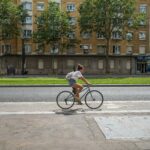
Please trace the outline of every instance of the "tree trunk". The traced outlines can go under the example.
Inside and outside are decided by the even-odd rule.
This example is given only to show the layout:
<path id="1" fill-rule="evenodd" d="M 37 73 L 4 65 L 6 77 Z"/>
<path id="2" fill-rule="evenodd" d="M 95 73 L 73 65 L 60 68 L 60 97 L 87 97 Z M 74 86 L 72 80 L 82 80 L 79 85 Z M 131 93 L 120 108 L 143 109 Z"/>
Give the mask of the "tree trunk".
<path id="1" fill-rule="evenodd" d="M 54 67 L 54 53 L 55 47 L 55 43 L 53 43 L 52 52 L 52 74 L 54 75 L 55 74 Z"/>
<path id="2" fill-rule="evenodd" d="M 22 63 L 21 74 L 24 75 L 25 73 L 25 50 L 24 43 L 24 39 L 22 39 Z"/>
<path id="3" fill-rule="evenodd" d="M 110 43 L 110 39 L 107 39 L 106 44 L 106 69 L 105 73 L 108 74 L 109 74 L 110 70 L 108 69 L 110 69 L 109 64 L 109 55 Z"/>

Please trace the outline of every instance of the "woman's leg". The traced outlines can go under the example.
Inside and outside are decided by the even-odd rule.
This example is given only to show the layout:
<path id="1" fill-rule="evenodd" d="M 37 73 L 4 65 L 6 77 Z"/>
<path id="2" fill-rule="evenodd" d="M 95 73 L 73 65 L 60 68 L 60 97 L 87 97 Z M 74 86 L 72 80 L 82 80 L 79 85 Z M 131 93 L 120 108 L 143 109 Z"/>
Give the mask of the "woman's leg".
<path id="1" fill-rule="evenodd" d="M 75 97 L 76 95 L 77 100 L 80 102 L 79 92 L 80 93 L 82 91 L 83 87 L 81 84 L 76 83 L 73 85 L 73 89 L 74 87 L 76 91 Z"/>

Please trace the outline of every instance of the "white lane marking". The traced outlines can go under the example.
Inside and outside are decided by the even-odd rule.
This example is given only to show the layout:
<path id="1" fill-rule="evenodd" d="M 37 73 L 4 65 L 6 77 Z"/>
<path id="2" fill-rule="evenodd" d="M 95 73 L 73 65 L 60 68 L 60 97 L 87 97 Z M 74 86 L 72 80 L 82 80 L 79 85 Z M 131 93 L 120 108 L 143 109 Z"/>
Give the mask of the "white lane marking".
<path id="1" fill-rule="evenodd" d="M 21 112 L 0 112 L 0 115 L 32 115 L 36 114 L 34 115 L 43 114 L 55 114 L 55 112 L 51 111 L 39 112 L 41 111 L 31 112 L 25 112 L 19 111 Z"/>
<path id="2" fill-rule="evenodd" d="M 13 105 L 17 105 L 18 103 L 18 105 L 23 104 L 31 105 L 32 104 L 56 104 L 56 102 L 0 102 L 0 105 L 6 104 L 10 105 L 9 104 Z M 127 104 L 134 103 L 150 103 L 150 100 L 136 101 L 132 100 L 134 101 L 104 101 L 104 105 L 105 104 L 120 103 L 118 104 L 122 103 L 129 103 Z"/>
<path id="3" fill-rule="evenodd" d="M 130 110 L 114 111 L 86 111 L 82 110 L 80 111 L 74 111 L 75 114 L 111 114 L 109 113 L 114 114 L 120 114 L 124 113 L 125 114 L 131 113 L 135 114 L 134 113 L 138 114 L 145 113 L 150 113 L 150 110 Z M 61 111 L 57 112 L 51 111 L 43 111 L 27 112 L 20 111 L 18 112 L 0 112 L 0 115 L 45 115 L 43 114 L 48 115 L 60 114 L 67 113 L 72 113 L 72 110 L 68 111 L 70 110 L 65 110 L 67 111 Z"/>
<path id="4" fill-rule="evenodd" d="M 31 105 L 35 104 L 33 105 L 40 104 L 56 104 L 56 102 L 0 102 L 0 105 L 6 104 L 4 105 L 8 104 L 6 105 L 23 105 L 21 104 L 26 105 Z"/>

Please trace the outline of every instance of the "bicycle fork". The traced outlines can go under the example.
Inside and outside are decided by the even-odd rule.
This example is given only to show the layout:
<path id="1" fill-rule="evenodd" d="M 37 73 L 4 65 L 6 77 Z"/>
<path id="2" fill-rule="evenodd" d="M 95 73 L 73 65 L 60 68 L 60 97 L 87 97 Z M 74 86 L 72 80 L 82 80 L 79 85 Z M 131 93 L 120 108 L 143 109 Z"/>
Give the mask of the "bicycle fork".
<path id="1" fill-rule="evenodd" d="M 93 101 L 95 101 L 95 99 L 92 94 L 90 90 L 89 91 L 89 92 Z"/>

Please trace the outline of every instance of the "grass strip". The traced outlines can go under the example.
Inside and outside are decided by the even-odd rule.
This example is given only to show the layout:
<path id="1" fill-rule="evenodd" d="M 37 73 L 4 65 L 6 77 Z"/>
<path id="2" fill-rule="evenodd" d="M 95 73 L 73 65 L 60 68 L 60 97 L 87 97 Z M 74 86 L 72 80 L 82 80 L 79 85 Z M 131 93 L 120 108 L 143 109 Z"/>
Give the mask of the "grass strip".
<path id="1" fill-rule="evenodd" d="M 58 84 L 65 84 L 67 85 L 68 83 L 66 79 L 62 78 L 54 78 L 42 77 L 44 78 L 37 77 L 33 78 L 29 77 L 27 78 L 0 78 L 0 85 L 41 85 Z M 136 77 L 129 77 L 127 78 L 88 78 L 89 82 L 93 84 L 150 84 L 150 77 L 140 77 L 142 78 Z M 83 82 L 79 80 L 79 83 L 83 83 Z"/>

